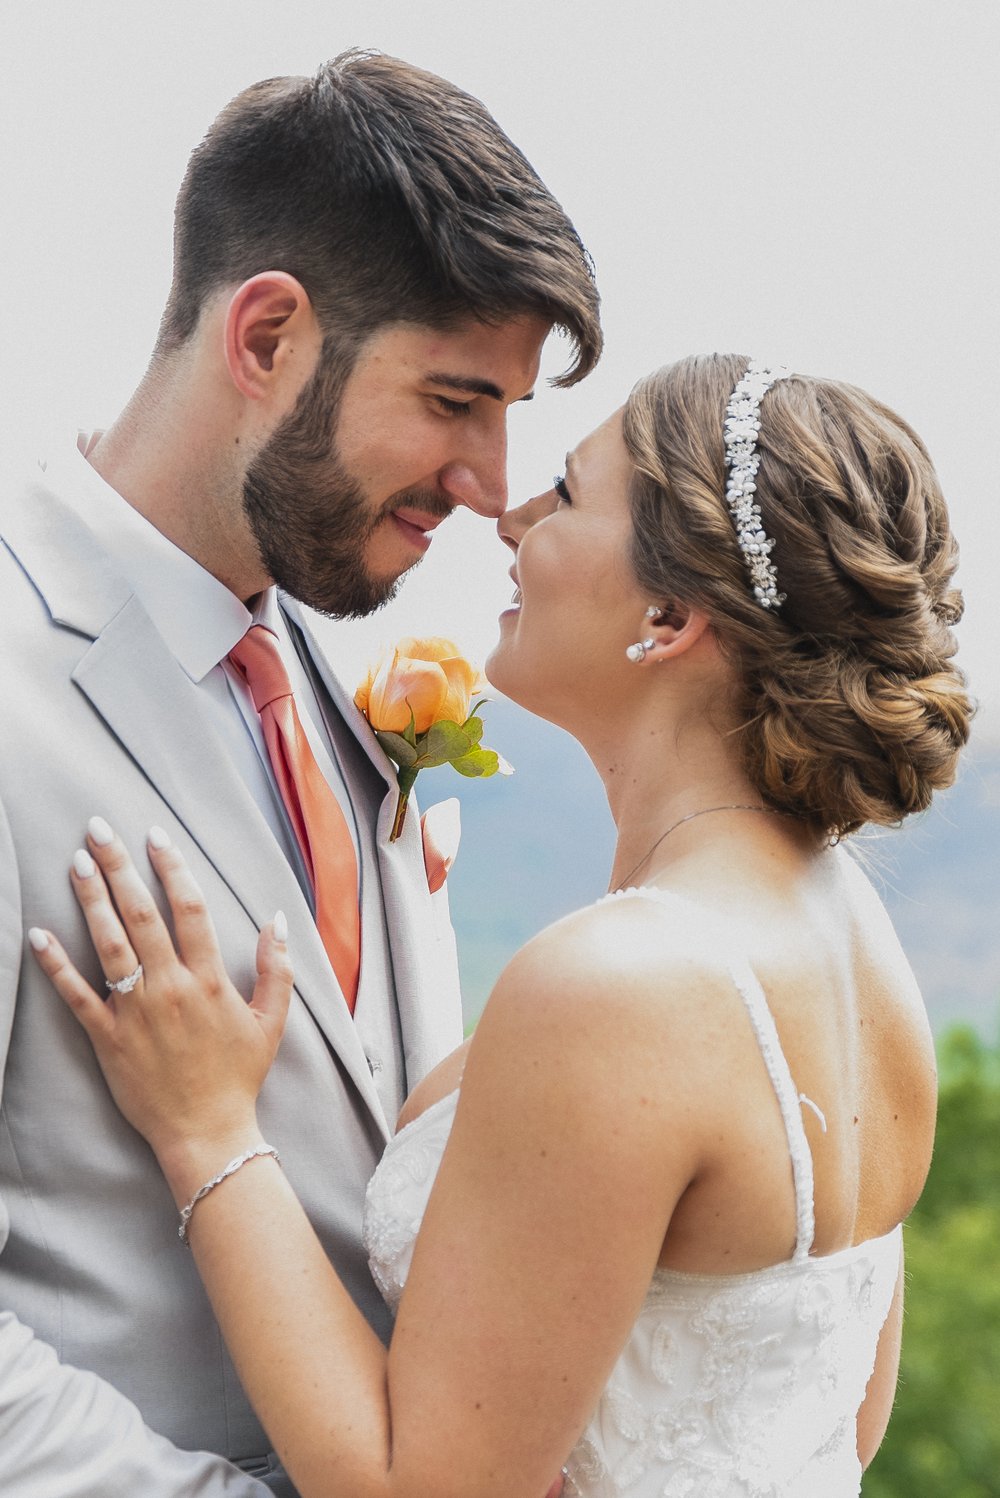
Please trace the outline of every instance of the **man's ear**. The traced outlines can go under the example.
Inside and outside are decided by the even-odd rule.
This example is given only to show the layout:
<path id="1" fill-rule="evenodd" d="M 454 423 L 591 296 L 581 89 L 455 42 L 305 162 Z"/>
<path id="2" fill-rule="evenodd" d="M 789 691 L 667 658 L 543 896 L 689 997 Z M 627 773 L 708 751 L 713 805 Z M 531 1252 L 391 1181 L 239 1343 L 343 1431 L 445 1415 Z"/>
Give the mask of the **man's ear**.
<path id="1" fill-rule="evenodd" d="M 252 402 L 272 398 L 292 379 L 299 389 L 314 367 L 322 341 L 319 326 L 308 295 L 298 279 L 280 270 L 261 273 L 244 282 L 232 296 L 226 314 L 224 329 L 225 357 L 230 376 L 240 393 Z"/>
<path id="2" fill-rule="evenodd" d="M 645 660 L 652 663 L 663 662 L 681 656 L 699 642 L 711 627 L 711 621 L 707 613 L 694 606 L 672 598 L 654 611 L 647 611 L 642 623 L 643 641 L 653 641 L 645 653 Z"/>

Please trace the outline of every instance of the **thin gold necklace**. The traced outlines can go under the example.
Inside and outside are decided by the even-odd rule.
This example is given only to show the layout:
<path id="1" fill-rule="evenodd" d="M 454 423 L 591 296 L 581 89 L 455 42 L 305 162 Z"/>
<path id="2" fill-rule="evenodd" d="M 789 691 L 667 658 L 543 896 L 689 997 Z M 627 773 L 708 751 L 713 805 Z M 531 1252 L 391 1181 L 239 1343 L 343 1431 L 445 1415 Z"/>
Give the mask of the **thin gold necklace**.
<path id="1" fill-rule="evenodd" d="M 740 804 L 726 804 L 697 810 L 682 817 L 669 826 L 656 840 L 647 852 L 611 892 L 618 892 L 627 887 L 634 876 L 667 837 L 680 826 L 698 817 L 718 812 L 736 810 L 779 815 L 786 815 L 776 809 L 760 805 Z"/>

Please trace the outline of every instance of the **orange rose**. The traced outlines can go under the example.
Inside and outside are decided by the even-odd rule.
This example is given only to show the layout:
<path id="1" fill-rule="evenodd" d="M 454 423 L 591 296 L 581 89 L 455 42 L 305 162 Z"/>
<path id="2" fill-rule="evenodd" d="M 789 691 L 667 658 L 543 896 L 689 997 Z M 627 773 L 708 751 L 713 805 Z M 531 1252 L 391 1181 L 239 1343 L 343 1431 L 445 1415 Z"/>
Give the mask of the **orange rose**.
<path id="1" fill-rule="evenodd" d="M 452 641 L 441 638 L 418 639 L 406 638 L 399 643 L 392 655 L 371 670 L 356 692 L 355 702 L 375 730 L 402 734 L 409 725 L 412 711 L 415 734 L 421 735 L 434 723 L 442 720 L 462 724 L 468 718 L 473 695 L 485 685 L 481 674 L 460 654 Z"/>
<path id="2" fill-rule="evenodd" d="M 472 714 L 472 698 L 486 688 L 485 677 L 461 655 L 452 641 L 442 638 L 417 639 L 410 637 L 401 640 L 390 656 L 369 670 L 356 692 L 354 702 L 367 719 L 385 755 L 397 766 L 398 799 L 388 841 L 399 839 L 404 826 L 409 796 L 419 771 L 449 763 L 466 778 L 487 778 L 498 773 L 510 774 L 510 767 L 493 751 L 482 747 L 483 721 Z"/>

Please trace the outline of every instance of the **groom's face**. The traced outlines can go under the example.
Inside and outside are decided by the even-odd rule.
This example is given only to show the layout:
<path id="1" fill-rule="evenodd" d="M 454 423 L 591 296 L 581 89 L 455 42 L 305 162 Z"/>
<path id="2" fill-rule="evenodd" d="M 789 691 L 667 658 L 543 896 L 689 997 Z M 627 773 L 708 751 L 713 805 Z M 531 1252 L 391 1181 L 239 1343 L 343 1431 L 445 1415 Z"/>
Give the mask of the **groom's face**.
<path id="1" fill-rule="evenodd" d="M 446 332 L 402 323 L 379 330 L 364 345 L 346 375 L 334 353 L 325 353 L 289 415 L 279 425 L 248 468 L 244 483 L 243 505 L 267 574 L 288 593 L 320 611 L 340 617 L 366 615 L 392 597 L 401 578 L 428 550 L 432 531 L 460 505 L 495 520 L 506 507 L 506 410 L 512 402 L 530 398 L 548 325 L 540 318 L 524 316 L 494 327 L 471 320 Z"/>

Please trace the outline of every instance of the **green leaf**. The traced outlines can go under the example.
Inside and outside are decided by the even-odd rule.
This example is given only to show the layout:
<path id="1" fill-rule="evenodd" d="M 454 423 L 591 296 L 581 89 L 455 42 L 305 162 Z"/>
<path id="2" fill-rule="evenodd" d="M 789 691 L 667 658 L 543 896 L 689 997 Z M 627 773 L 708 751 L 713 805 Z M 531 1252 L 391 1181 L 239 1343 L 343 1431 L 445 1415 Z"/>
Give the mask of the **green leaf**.
<path id="1" fill-rule="evenodd" d="M 389 758 L 402 768 L 407 768 L 413 765 L 417 758 L 417 750 L 403 736 L 387 731 L 376 731 L 376 737 L 383 750 Z"/>
<path id="2" fill-rule="evenodd" d="M 484 730 L 484 726 L 482 720 L 475 716 L 470 716 L 462 726 L 465 733 L 469 736 L 470 742 L 474 745 L 479 744 Z"/>
<path id="3" fill-rule="evenodd" d="M 466 755 L 473 746 L 474 741 L 462 726 L 447 720 L 441 720 L 430 727 L 417 743 L 419 757 L 415 763 L 420 768 L 435 767 Z"/>
<path id="4" fill-rule="evenodd" d="M 474 778 L 488 778 L 497 773 L 499 766 L 499 758 L 495 751 L 481 749 L 477 747 L 464 756 L 451 761 L 454 769 L 464 776 Z"/>
<path id="5" fill-rule="evenodd" d="M 412 708 L 410 708 L 410 721 L 403 734 L 406 742 L 415 748 L 417 743 L 415 729 L 415 720 Z M 410 706 L 407 701 L 407 706 Z"/>
<path id="6" fill-rule="evenodd" d="M 418 767 L 401 767 L 398 772 L 397 776 L 397 780 L 402 799 L 406 799 L 411 791 L 417 777 L 418 771 Z"/>

